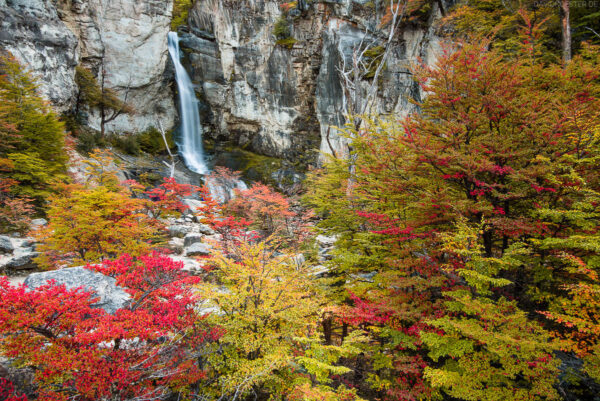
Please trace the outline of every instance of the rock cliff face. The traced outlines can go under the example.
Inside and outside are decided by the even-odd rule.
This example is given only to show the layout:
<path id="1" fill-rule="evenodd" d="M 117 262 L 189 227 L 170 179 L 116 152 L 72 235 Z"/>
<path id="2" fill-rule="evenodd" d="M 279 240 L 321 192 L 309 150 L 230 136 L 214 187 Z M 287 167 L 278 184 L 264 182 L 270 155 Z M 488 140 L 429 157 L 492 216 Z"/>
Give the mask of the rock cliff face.
<path id="1" fill-rule="evenodd" d="M 343 156 L 349 149 L 334 127 L 344 125 L 349 96 L 340 73 L 342 63 L 351 64 L 354 49 L 361 43 L 371 43 L 373 47 L 384 42 L 386 31 L 378 32 L 378 24 L 385 10 L 383 0 L 300 0 L 283 16 L 280 0 L 196 0 L 190 12 L 187 26 L 182 26 L 179 33 L 186 66 L 196 85 L 205 133 L 218 142 L 227 141 L 258 153 L 302 163 L 315 161 L 318 150 Z M 155 125 L 158 117 L 166 128 L 174 127 L 177 117 L 173 90 L 174 76 L 167 52 L 167 34 L 171 17 L 172 0 L 0 0 L 0 46 L 10 51 L 40 77 L 41 89 L 61 112 L 73 109 L 77 93 L 74 77 L 74 66 L 81 64 L 91 69 L 106 86 L 112 88 L 136 110 L 134 114 L 120 116 L 106 125 L 107 131 L 122 132 L 140 131 Z M 419 57 L 432 63 L 439 48 L 439 38 L 434 35 L 434 21 L 442 15 L 438 7 L 452 0 L 440 1 L 416 23 L 403 23 L 395 37 L 392 50 L 378 81 L 372 111 L 381 114 L 405 114 L 412 109 L 409 98 L 421 96 L 412 80 L 407 67 Z M 288 26 L 291 40 L 278 44 L 273 28 L 283 22 Z M 87 116 L 87 124 L 98 130 L 100 122 L 97 111 L 91 110 Z M 359 101 L 373 81 L 366 78 L 357 83 Z"/>
<path id="2" fill-rule="evenodd" d="M 77 91 L 74 79 L 76 64 L 81 64 L 91 69 L 101 81 L 104 74 L 105 86 L 116 90 L 121 99 L 126 99 L 135 109 L 134 113 L 118 117 L 106 125 L 107 131 L 122 132 L 140 131 L 156 124 L 156 119 L 160 118 L 164 127 L 173 127 L 176 116 L 172 90 L 172 72 L 167 69 L 167 34 L 170 29 L 172 0 L 0 0 L 0 45 L 11 53 L 38 76 L 42 93 L 62 112 L 67 112 L 74 107 Z M 92 110 L 87 120 L 88 125 L 99 129 L 99 116 Z"/>
<path id="3" fill-rule="evenodd" d="M 294 160 L 315 155 L 315 149 L 338 155 L 347 154 L 347 146 L 334 127 L 344 125 L 348 96 L 339 71 L 343 61 L 350 65 L 355 48 L 362 42 L 382 43 L 384 34 L 368 36 L 367 32 L 375 32 L 383 11 L 379 3 L 354 0 L 299 1 L 285 18 L 294 39 L 285 46 L 279 45 L 273 33 L 275 25 L 283 16 L 279 1 L 259 0 L 199 0 L 190 12 L 189 27 L 183 27 L 181 45 L 187 56 L 188 66 L 204 108 L 202 116 L 206 133 L 217 140 L 229 140 L 262 154 Z M 420 58 L 433 63 L 440 41 L 434 34 L 433 23 L 441 14 L 436 4 L 424 23 L 403 25 L 382 73 L 372 111 L 381 114 L 397 113 L 405 114 L 412 109 L 409 99 L 420 95 L 408 71 L 409 64 Z M 363 92 L 371 83 L 366 79 L 357 84 Z"/>
<path id="4" fill-rule="evenodd" d="M 50 0 L 0 0 L 0 48 L 8 51 L 38 76 L 41 87 L 42 94 L 53 103 L 58 110 L 62 112 L 69 110 L 73 104 L 77 89 L 74 79 L 74 69 L 78 62 L 77 39 L 73 33 L 67 28 L 59 18 L 54 3 Z"/>

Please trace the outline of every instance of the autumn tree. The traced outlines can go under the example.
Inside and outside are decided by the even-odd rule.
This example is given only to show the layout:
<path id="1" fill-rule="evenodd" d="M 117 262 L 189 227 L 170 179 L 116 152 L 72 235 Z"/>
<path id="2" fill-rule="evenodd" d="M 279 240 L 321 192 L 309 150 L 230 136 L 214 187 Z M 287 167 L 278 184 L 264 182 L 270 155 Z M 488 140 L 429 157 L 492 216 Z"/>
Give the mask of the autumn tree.
<path id="1" fill-rule="evenodd" d="M 219 332 L 205 325 L 193 307 L 199 300 L 192 286 L 199 281 L 182 270 L 183 264 L 154 253 L 134 259 L 127 255 L 100 265 L 86 267 L 115 278 L 117 284 L 126 290 L 130 297 L 130 302 L 112 315 L 93 305 L 98 301 L 96 295 L 80 288 L 69 289 L 51 282 L 35 289 L 28 289 L 23 285 L 16 287 L 10 285 L 5 277 L 0 279 L 0 352 L 18 365 L 33 367 L 39 399 L 50 400 L 98 400 L 163 399 L 192 396 L 205 375 L 199 363 L 202 348 L 219 337 Z"/>
<path id="2" fill-rule="evenodd" d="M 11 230 L 16 231 L 24 231 L 28 228 L 31 217 L 35 211 L 31 198 L 26 197 L 15 194 L 15 188 L 18 184 L 18 181 L 0 175 L 0 210 L 0 232 L 7 232 Z M 0 174 L 10 175 L 14 165 L 10 159 L 4 159 L 0 158 Z"/>
<path id="3" fill-rule="evenodd" d="M 134 112 L 133 108 L 127 101 L 128 88 L 123 100 L 122 100 L 114 89 L 107 87 L 106 82 L 106 73 L 103 62 L 100 67 L 100 82 L 99 84 L 93 72 L 82 66 L 77 66 L 75 80 L 78 86 L 79 90 L 77 97 L 76 112 L 78 112 L 82 104 L 84 104 L 91 108 L 98 108 L 100 115 L 100 133 L 104 137 L 105 129 L 105 125 L 123 114 L 129 114 Z"/>
<path id="4" fill-rule="evenodd" d="M 239 398 L 251 394 L 284 394 L 291 391 L 293 386 L 294 338 L 306 336 L 314 325 L 319 308 L 318 292 L 305 267 L 295 265 L 287 255 L 277 256 L 263 243 L 253 244 L 242 243 L 227 255 L 217 254 L 211 260 L 216 281 L 215 285 L 203 285 L 198 289 L 207 301 L 204 307 L 211 308 L 213 312 L 208 318 L 209 322 L 224 329 L 224 333 L 207 357 L 214 379 L 211 390 L 216 398 L 221 397 Z"/>
<path id="5" fill-rule="evenodd" d="M 254 183 L 250 188 L 243 190 L 235 190 L 236 196 L 224 205 L 223 214 L 248 221 L 251 228 L 255 229 L 262 238 L 271 238 L 272 244 L 276 238 L 282 247 L 299 249 L 306 241 L 309 235 L 309 221 L 312 216 L 311 211 L 305 208 L 300 210 L 297 206 L 292 204 L 292 200 L 261 183 Z"/>
<path id="6" fill-rule="evenodd" d="M 34 78 L 24 70 L 15 59 L 9 56 L 2 56 L 0 61 L 0 159 L 8 160 L 3 165 L 11 164 L 10 170 L 5 169 L 0 173 L 3 179 L 19 183 L 11 188 L 10 193 L 17 197 L 24 197 L 33 199 L 39 208 L 45 200 L 52 192 L 52 184 L 66 180 L 66 154 L 64 150 L 64 126 L 37 92 L 37 85 Z"/>
<path id="7" fill-rule="evenodd" d="M 321 229 L 338 237 L 333 259 L 328 263 L 335 280 L 339 302 L 346 304 L 341 318 L 352 326 L 367 329 L 373 338 L 372 347 L 365 353 L 370 361 L 370 388 L 388 399 L 433 398 L 439 391 L 461 398 L 495 399 L 494 386 L 514 389 L 517 397 L 557 397 L 552 387 L 556 364 L 549 349 L 541 345 L 549 335 L 532 317 L 552 304 L 552 298 L 576 288 L 589 288 L 589 279 L 565 278 L 573 266 L 555 258 L 567 246 L 574 251 L 572 239 L 584 236 L 593 244 L 595 234 L 583 221 L 594 224 L 596 179 L 596 147 L 594 140 L 599 89 L 593 54 L 576 57 L 565 70 L 560 66 L 542 66 L 525 57 L 507 62 L 505 53 L 490 49 L 487 42 L 477 45 L 463 43 L 443 53 L 435 66 L 414 68 L 416 78 L 428 96 L 418 105 L 421 112 L 400 121 L 368 121 L 363 130 L 348 129 L 354 151 L 349 161 L 333 160 L 324 172 L 314 173 L 308 200 L 324 218 Z M 448 271 L 447 263 L 452 251 L 444 250 L 441 233 L 452 233 L 461 218 L 471 227 L 479 227 L 476 243 L 483 245 L 467 258 L 454 261 L 471 268 Z M 504 351 L 508 343 L 516 344 L 524 340 L 518 374 Z M 523 374 L 542 386 L 531 393 L 527 383 L 519 383 Z M 563 308 L 556 304 L 554 319 L 570 323 Z M 589 253 L 575 252 L 578 258 L 594 258 L 594 245 L 586 245 Z M 476 280 L 486 280 L 494 289 L 486 295 Z M 456 371 L 480 373 L 464 381 L 456 375 Z M 594 326 L 594 306 L 590 308 L 586 330 Z M 587 348 L 591 367 L 595 363 L 593 351 Z M 526 252 L 514 254 L 517 246 L 523 246 Z M 567 217 L 571 213 L 581 219 L 579 223 Z M 517 324 L 502 323 L 505 315 Z M 477 361 L 478 365 L 467 365 L 467 360 Z M 552 243 L 562 250 L 549 250 Z M 340 288 L 351 292 L 346 298 Z M 468 344 L 478 344 L 467 352 Z"/>
<path id="8" fill-rule="evenodd" d="M 54 268 L 65 264 L 74 265 L 114 258 L 123 253 L 139 256 L 149 251 L 152 243 L 159 238 L 161 223 L 147 214 L 148 200 L 133 197 L 130 188 L 120 183 L 114 169 L 108 168 L 113 159 L 105 152 L 98 151 L 93 154 L 88 162 L 88 182 L 84 184 L 70 184 L 61 186 L 59 192 L 51 197 L 47 213 L 49 223 L 36 236 L 41 243 L 38 263 L 47 268 Z"/>

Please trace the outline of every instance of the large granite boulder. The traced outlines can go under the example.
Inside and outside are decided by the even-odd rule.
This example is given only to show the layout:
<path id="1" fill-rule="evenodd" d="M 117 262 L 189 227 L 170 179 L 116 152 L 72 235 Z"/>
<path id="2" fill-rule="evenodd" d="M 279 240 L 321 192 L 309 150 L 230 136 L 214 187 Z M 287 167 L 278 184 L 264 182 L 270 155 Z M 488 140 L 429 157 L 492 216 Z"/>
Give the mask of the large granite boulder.
<path id="1" fill-rule="evenodd" d="M 185 256 L 209 256 L 211 253 L 211 246 L 207 244 L 201 243 L 195 243 L 189 246 L 190 247 L 185 248 L 184 253 Z"/>
<path id="2" fill-rule="evenodd" d="M 23 283 L 32 290 L 45 284 L 50 280 L 55 280 L 56 284 L 63 284 L 66 288 L 71 289 L 81 287 L 86 290 L 94 292 L 99 299 L 95 306 L 103 309 L 109 313 L 115 313 L 117 309 L 125 307 L 129 302 L 131 297 L 124 289 L 116 285 L 116 279 L 82 267 L 74 267 L 57 270 L 30 274 Z"/>

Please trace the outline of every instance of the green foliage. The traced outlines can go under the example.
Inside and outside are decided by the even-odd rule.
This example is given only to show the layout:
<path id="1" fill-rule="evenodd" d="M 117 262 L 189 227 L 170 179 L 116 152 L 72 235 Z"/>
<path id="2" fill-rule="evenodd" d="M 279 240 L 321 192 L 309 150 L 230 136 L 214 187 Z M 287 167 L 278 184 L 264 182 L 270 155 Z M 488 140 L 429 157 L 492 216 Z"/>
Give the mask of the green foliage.
<path id="1" fill-rule="evenodd" d="M 103 135 L 99 132 L 86 129 L 79 129 L 77 136 L 77 150 L 84 154 L 88 154 L 98 148 L 102 149 L 110 147 L 132 156 L 138 156 L 144 153 L 152 155 L 158 155 L 166 153 L 166 147 L 161 134 L 156 128 L 152 127 L 145 131 L 132 134 L 115 134 Z M 166 134 L 168 144 L 172 150 L 176 147 L 172 135 L 171 131 Z"/>
<path id="2" fill-rule="evenodd" d="M 0 117 L 2 125 L 10 128 L 9 136 L 0 143 L 0 158 L 5 158 L 11 160 L 13 168 L 9 171 L 2 174 L 5 178 L 14 179 L 20 183 L 11 190 L 17 195 L 30 197 L 35 201 L 37 206 L 42 206 L 45 200 L 52 192 L 53 183 L 66 180 L 66 166 L 67 158 L 64 148 L 64 127 L 42 98 L 38 95 L 35 81 L 14 59 L 3 56 L 0 60 L 0 102 L 2 106 Z"/>
<path id="3" fill-rule="evenodd" d="M 291 37 L 287 37 L 287 38 L 277 40 L 276 43 L 278 45 L 292 50 L 293 46 L 297 41 L 295 38 Z"/>
<path id="4" fill-rule="evenodd" d="M 511 302 L 494 294 L 502 287 L 512 284 L 509 280 L 497 278 L 501 270 L 509 270 L 511 266 L 520 266 L 518 256 L 525 254 L 519 247 L 509 250 L 500 258 L 485 258 L 480 238 L 483 226 L 470 226 L 463 220 L 457 226 L 456 232 L 444 234 L 444 249 L 449 255 L 448 271 L 458 273 L 469 285 L 468 289 L 458 289 L 443 293 L 447 298 L 445 304 L 450 314 L 427 322 L 438 331 L 425 332 L 420 337 L 429 349 L 428 356 L 436 363 L 444 362 L 441 367 L 429 367 L 425 369 L 425 376 L 433 386 L 456 398 L 467 400 L 504 400 L 559 399 L 558 394 L 553 388 L 558 372 L 559 361 L 551 357 L 558 345 L 550 341 L 550 333 L 544 330 L 539 323 L 530 320 L 525 312 L 519 309 L 515 301 Z"/>
<path id="5" fill-rule="evenodd" d="M 187 21 L 191 7 L 193 6 L 194 0 L 174 0 L 173 5 L 171 25 L 171 30 L 176 31 L 179 26 L 187 24 Z"/>
<path id="6" fill-rule="evenodd" d="M 379 46 L 375 46 L 364 52 L 365 62 L 367 66 L 367 73 L 365 74 L 365 78 L 373 78 L 382 60 L 386 48 L 380 45 Z"/>
<path id="7" fill-rule="evenodd" d="M 78 64 L 75 69 L 75 81 L 80 91 L 78 101 L 80 101 L 91 106 L 97 105 L 101 102 L 102 96 L 102 91 L 96 80 L 96 78 L 90 70 Z"/>
<path id="8" fill-rule="evenodd" d="M 546 62 L 555 62 L 560 59 L 561 45 L 561 34 L 560 7 L 559 2 L 528 0 L 463 0 L 456 3 L 443 21 L 451 26 L 453 35 L 463 36 L 494 37 L 493 46 L 507 54 L 513 56 L 517 54 L 522 44 L 523 37 L 519 37 L 518 31 L 527 23 L 522 16 L 527 17 L 540 31 L 540 35 L 536 38 L 534 44 L 539 52 L 539 56 Z M 570 1 L 570 20 L 574 55 L 582 51 L 584 42 L 600 43 L 600 37 L 593 32 L 600 32 L 600 18 L 598 18 L 597 4 L 593 2 L 579 1 Z"/>
<path id="9" fill-rule="evenodd" d="M 288 22 L 286 17 L 285 16 L 281 16 L 280 18 L 276 20 L 274 26 L 273 31 L 273 35 L 279 40 L 285 39 L 290 37 L 291 33 L 290 31 Z"/>

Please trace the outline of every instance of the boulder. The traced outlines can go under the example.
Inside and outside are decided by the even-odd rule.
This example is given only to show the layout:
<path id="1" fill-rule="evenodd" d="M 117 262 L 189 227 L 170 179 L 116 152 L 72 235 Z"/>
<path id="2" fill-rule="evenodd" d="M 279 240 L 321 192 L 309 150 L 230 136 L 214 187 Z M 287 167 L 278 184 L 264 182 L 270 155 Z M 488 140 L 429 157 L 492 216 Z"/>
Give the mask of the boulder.
<path id="1" fill-rule="evenodd" d="M 30 224 L 32 229 L 41 228 L 39 227 L 44 226 L 48 224 L 48 222 L 47 220 L 42 218 L 37 218 L 39 219 L 33 219 Z"/>
<path id="2" fill-rule="evenodd" d="M 4 260 L 0 263 L 0 268 L 8 269 L 13 270 L 33 270 L 37 268 L 37 264 L 32 260 L 40 253 L 35 252 L 30 248 L 24 248 L 18 250 L 20 251 L 11 257 Z"/>
<path id="3" fill-rule="evenodd" d="M 171 238 L 171 239 L 168 243 L 167 248 L 171 250 L 176 253 L 181 253 L 183 252 L 184 244 L 184 240 L 181 238 L 174 237 L 176 238 Z"/>
<path id="4" fill-rule="evenodd" d="M 186 248 L 185 248 L 184 252 L 185 256 L 207 256 L 211 254 L 211 246 L 203 243 L 195 243 L 190 246 Z"/>
<path id="5" fill-rule="evenodd" d="M 4 235 L 0 236 L 0 252 L 3 253 L 11 253 L 14 251 L 14 247 L 12 243 L 10 238 Z"/>
<path id="6" fill-rule="evenodd" d="M 199 224 L 197 225 L 198 229 L 198 232 L 205 235 L 214 235 L 215 233 L 215 231 L 209 226 L 205 224 Z"/>
<path id="7" fill-rule="evenodd" d="M 323 265 L 316 265 L 311 268 L 311 271 L 309 275 L 313 276 L 318 278 L 323 277 L 328 273 L 331 272 L 329 268 Z"/>
<path id="8" fill-rule="evenodd" d="M 176 224 L 174 225 L 168 226 L 167 229 L 168 230 L 171 237 L 178 237 L 182 238 L 193 230 L 191 226 L 187 225 L 180 224 Z"/>
<path id="9" fill-rule="evenodd" d="M 39 273 L 33 273 L 26 278 L 24 284 L 31 289 L 37 288 L 45 284 L 50 280 L 55 280 L 56 284 L 64 284 L 66 288 L 71 289 L 81 287 L 88 291 L 92 291 L 100 300 L 93 305 L 103 309 L 110 314 L 115 313 L 117 309 L 125 307 L 128 303 L 130 299 L 130 295 L 122 288 L 116 285 L 116 279 L 82 267 L 72 267 L 63 269 Z"/>
<path id="10" fill-rule="evenodd" d="M 189 271 L 193 274 L 194 272 L 203 271 L 201 263 L 195 259 L 194 258 L 190 258 L 183 256 L 170 255 L 170 258 L 174 261 L 183 263 L 183 270 Z"/>
<path id="11" fill-rule="evenodd" d="M 192 245 L 193 244 L 202 242 L 202 239 L 205 237 L 201 234 L 197 233 L 188 233 L 190 234 L 186 234 L 183 240 L 183 245 L 184 247 L 188 247 Z"/>
<path id="12" fill-rule="evenodd" d="M 294 255 L 292 258 L 293 261 L 295 265 L 299 267 L 303 265 L 306 261 L 304 254 L 300 253 L 301 254 Z"/>
<path id="13" fill-rule="evenodd" d="M 182 202 L 184 205 L 188 206 L 188 208 L 186 212 L 190 214 L 194 214 L 198 212 L 198 210 L 204 207 L 204 203 L 202 201 L 194 199 L 183 199 Z"/>
<path id="14" fill-rule="evenodd" d="M 317 243 L 322 246 L 325 247 L 330 247 L 334 245 L 337 239 L 335 236 L 331 236 L 319 235 L 316 238 Z"/>

